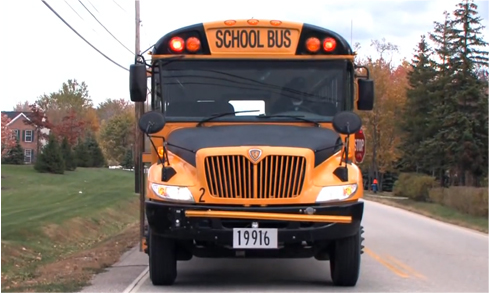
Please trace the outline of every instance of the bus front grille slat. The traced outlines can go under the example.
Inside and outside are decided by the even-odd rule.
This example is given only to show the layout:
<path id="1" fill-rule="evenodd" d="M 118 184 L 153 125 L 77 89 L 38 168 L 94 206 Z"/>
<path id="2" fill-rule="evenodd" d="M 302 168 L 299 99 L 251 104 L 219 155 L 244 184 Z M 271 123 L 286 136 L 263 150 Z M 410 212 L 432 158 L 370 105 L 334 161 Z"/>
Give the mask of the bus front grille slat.
<path id="1" fill-rule="evenodd" d="M 263 199 L 278 199 L 298 197 L 302 191 L 305 179 L 306 165 L 306 159 L 301 156 L 293 156 L 271 155 L 264 158 L 257 164 L 253 164 L 247 157 L 240 155 L 226 155 L 224 156 L 210 156 L 205 158 L 204 167 L 206 182 L 210 193 L 213 197 L 222 198 Z"/>

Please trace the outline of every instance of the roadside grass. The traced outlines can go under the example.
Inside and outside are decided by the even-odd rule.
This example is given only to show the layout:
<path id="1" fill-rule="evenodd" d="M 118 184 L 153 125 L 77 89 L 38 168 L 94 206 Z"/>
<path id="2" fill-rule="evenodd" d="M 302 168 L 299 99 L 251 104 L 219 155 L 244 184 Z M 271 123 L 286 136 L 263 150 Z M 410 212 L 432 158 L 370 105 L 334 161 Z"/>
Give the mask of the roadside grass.
<path id="1" fill-rule="evenodd" d="M 133 173 L 119 170 L 80 168 L 73 172 L 67 172 L 63 175 L 42 174 L 37 172 L 30 166 L 2 165 L 1 195 L 2 291 L 73 291 L 86 283 L 94 273 L 108 266 L 117 259 L 112 253 L 122 253 L 137 242 L 138 199 L 133 190 Z M 91 256 L 84 255 L 91 250 Z M 63 264 L 62 268 L 55 264 Z M 79 256 L 83 261 L 74 257 Z"/>
<path id="2" fill-rule="evenodd" d="M 488 219 L 483 217 L 476 217 L 459 212 L 454 209 L 436 203 L 418 202 L 405 198 L 397 199 L 393 198 L 391 193 L 384 192 L 374 195 L 370 193 L 365 193 L 365 199 L 381 203 L 410 211 L 441 221 L 452 224 L 486 233 L 488 233 Z"/>

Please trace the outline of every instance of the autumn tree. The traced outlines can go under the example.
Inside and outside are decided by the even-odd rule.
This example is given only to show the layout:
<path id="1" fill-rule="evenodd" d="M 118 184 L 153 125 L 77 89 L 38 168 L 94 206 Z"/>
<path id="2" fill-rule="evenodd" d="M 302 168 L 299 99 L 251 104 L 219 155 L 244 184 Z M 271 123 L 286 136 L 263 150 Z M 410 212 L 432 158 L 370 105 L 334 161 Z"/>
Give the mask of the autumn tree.
<path id="1" fill-rule="evenodd" d="M 13 111 L 23 112 L 27 112 L 30 111 L 31 106 L 30 108 L 31 103 L 28 102 L 30 101 L 26 101 L 22 102 L 19 102 L 14 106 Z"/>
<path id="2" fill-rule="evenodd" d="M 6 114 L 2 114 L 1 117 L 1 157 L 3 158 L 8 155 L 9 151 L 16 145 L 16 140 L 14 136 L 13 132 L 7 125 L 11 120 Z"/>
<path id="3" fill-rule="evenodd" d="M 372 111 L 365 112 L 361 111 L 358 113 L 362 118 L 364 125 L 363 129 L 366 137 L 367 142 L 366 158 L 361 168 L 369 170 L 370 178 L 375 177 L 379 179 L 379 186 L 382 186 L 382 177 L 385 172 L 394 170 L 397 162 L 400 157 L 400 153 L 397 146 L 400 142 L 400 133 L 395 122 L 399 115 L 404 103 L 406 92 L 406 76 L 409 69 L 408 63 L 404 62 L 399 66 L 394 66 L 393 61 L 388 59 L 389 55 L 395 54 L 398 50 L 397 46 L 383 39 L 382 41 L 374 40 L 371 45 L 375 47 L 379 57 L 376 59 L 369 57 L 365 60 L 357 62 L 369 68 L 371 79 L 375 80 L 375 105 Z"/>
<path id="4" fill-rule="evenodd" d="M 73 108 L 79 116 L 83 116 L 87 110 L 93 107 L 93 104 L 88 91 L 88 86 L 83 82 L 80 83 L 76 80 L 68 80 L 67 82 L 63 83 L 61 89 L 56 92 L 49 93 L 49 95 L 45 94 L 38 98 L 37 103 L 47 114 L 50 118 L 50 120 L 53 124 L 57 125 L 61 123 L 64 116 Z"/>
<path id="5" fill-rule="evenodd" d="M 50 134 L 49 136 L 47 145 L 43 147 L 43 151 L 39 154 L 34 166 L 34 169 L 39 172 L 43 173 L 64 174 L 65 168 L 65 164 L 61 150 L 57 139 L 54 134 Z"/>
<path id="6" fill-rule="evenodd" d="M 84 121 L 85 127 L 83 133 L 84 136 L 89 132 L 93 132 L 98 130 L 99 124 L 95 109 L 93 108 L 93 104 L 88 91 L 88 86 L 83 82 L 80 83 L 75 80 L 69 80 L 63 84 L 59 91 L 43 95 L 37 99 L 36 103 L 46 114 L 53 126 L 58 127 L 62 125 L 66 116 L 74 112 L 80 121 Z"/>
<path id="7" fill-rule="evenodd" d="M 36 103 L 32 103 L 30 106 L 29 120 L 24 120 L 25 124 L 33 127 L 35 134 L 34 136 L 36 140 L 36 154 L 39 154 L 41 145 L 40 140 L 47 140 L 49 135 L 47 131 L 42 130 L 52 130 L 53 126 L 46 115 L 45 111 Z"/>
<path id="8" fill-rule="evenodd" d="M 54 133 L 57 135 L 58 139 L 62 139 L 66 138 L 69 145 L 73 146 L 78 142 L 78 138 L 82 137 L 85 131 L 85 126 L 86 122 L 79 118 L 79 117 L 74 109 L 70 109 L 67 114 L 62 118 L 62 122 L 53 129 Z"/>
<path id="9" fill-rule="evenodd" d="M 133 108 L 133 104 L 128 101 L 124 99 L 107 99 L 98 105 L 97 110 L 97 114 L 100 121 L 107 121 L 113 117 L 126 111 L 130 111 L 134 112 Z"/>
<path id="10" fill-rule="evenodd" d="M 108 121 L 104 121 L 100 130 L 99 136 L 102 148 L 108 160 L 113 164 L 119 164 L 123 159 L 127 149 L 134 143 L 135 119 L 134 114 L 126 111 L 112 117 Z"/>

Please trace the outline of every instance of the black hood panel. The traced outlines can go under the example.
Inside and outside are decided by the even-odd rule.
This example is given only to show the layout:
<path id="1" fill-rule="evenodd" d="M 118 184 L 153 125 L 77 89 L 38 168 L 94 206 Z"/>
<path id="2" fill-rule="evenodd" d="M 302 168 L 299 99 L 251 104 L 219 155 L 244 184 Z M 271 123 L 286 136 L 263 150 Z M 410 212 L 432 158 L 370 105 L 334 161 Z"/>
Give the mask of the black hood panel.
<path id="1" fill-rule="evenodd" d="M 335 144 L 341 143 L 340 136 L 332 130 L 326 128 L 312 127 L 305 127 L 282 125 L 233 125 L 229 126 L 220 126 L 189 128 L 184 128 L 173 131 L 169 136 L 167 140 L 169 150 L 193 166 L 197 165 L 195 152 L 201 149 L 214 147 L 257 146 L 268 146 L 289 147 L 308 148 L 315 152 L 315 165 L 318 165 L 331 156 L 340 149 L 340 146 L 334 147 Z"/>

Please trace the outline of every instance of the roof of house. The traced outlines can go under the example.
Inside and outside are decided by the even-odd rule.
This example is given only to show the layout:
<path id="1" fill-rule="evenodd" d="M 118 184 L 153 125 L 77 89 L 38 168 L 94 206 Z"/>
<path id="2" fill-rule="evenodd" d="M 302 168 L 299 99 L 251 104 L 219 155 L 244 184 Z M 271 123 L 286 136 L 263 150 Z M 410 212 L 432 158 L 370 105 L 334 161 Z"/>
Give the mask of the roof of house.
<path id="1" fill-rule="evenodd" d="M 15 111 L 3 111 L 0 113 L 7 115 L 10 120 L 11 121 L 7 124 L 10 124 L 16 120 L 20 117 L 24 117 L 25 119 L 30 120 L 32 113 L 27 111 L 23 112 Z"/>

